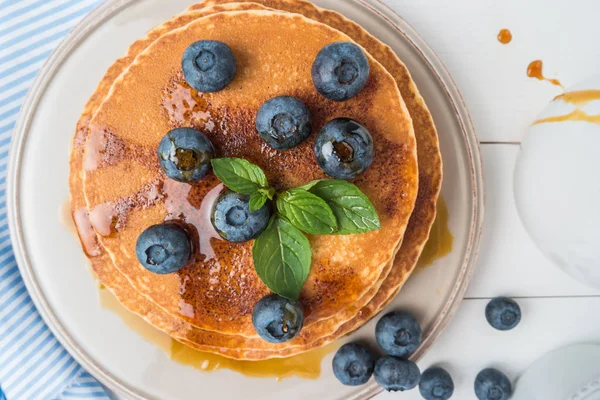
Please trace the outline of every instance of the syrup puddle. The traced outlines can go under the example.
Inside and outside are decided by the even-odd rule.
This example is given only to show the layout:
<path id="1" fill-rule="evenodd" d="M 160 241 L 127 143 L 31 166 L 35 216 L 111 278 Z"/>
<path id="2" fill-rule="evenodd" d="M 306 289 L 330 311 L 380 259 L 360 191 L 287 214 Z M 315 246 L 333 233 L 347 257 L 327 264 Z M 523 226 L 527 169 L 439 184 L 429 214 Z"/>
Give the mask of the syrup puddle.
<path id="1" fill-rule="evenodd" d="M 546 78 L 543 74 L 543 62 L 540 60 L 534 60 L 528 65 L 527 72 L 527 76 L 531 78 L 536 78 L 536 79 L 549 82 L 556 86 L 558 86 L 564 89 L 564 87 L 559 80 L 551 78 Z"/>
<path id="2" fill-rule="evenodd" d="M 423 269 L 448 254 L 452 251 L 453 243 L 454 238 L 449 229 L 448 224 L 449 215 L 447 205 L 443 198 L 440 196 L 437 203 L 437 214 L 434 222 L 432 226 L 429 238 L 425 245 L 417 264 L 417 269 Z"/>
<path id="3" fill-rule="evenodd" d="M 287 358 L 258 361 L 243 361 L 230 359 L 222 356 L 195 350 L 173 339 L 165 333 L 155 328 L 140 317 L 126 309 L 109 290 L 99 290 L 99 300 L 102 307 L 118 315 L 125 324 L 129 328 L 146 340 L 154 344 L 162 350 L 175 362 L 206 372 L 212 372 L 224 369 L 228 369 L 250 377 L 269 378 L 275 378 L 279 381 L 294 376 L 305 379 L 316 379 L 320 377 L 322 360 L 340 346 L 336 343 L 295 356 Z"/>

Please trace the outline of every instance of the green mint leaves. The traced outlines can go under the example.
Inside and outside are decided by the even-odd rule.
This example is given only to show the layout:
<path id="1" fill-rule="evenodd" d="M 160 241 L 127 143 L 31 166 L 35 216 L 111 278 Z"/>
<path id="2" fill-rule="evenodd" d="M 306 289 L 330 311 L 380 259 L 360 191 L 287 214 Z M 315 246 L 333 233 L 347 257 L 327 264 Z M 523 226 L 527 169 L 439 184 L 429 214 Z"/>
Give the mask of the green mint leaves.
<path id="1" fill-rule="evenodd" d="M 380 229 L 380 221 L 374 206 L 364 194 L 354 184 L 341 180 L 318 180 L 297 188 L 290 189 L 277 193 L 269 185 L 266 177 L 261 168 L 243 159 L 235 158 L 212 159 L 213 169 L 217 177 L 231 190 L 249 196 L 249 206 L 251 213 L 259 210 L 270 200 L 275 202 L 276 213 L 272 218 L 267 229 L 255 240 L 253 247 L 253 257 L 255 269 L 260 278 L 270 290 L 293 301 L 297 300 L 310 271 L 312 252 L 309 241 L 302 232 L 315 235 L 336 234 L 355 234 Z"/>
<path id="2" fill-rule="evenodd" d="M 266 230 L 255 240 L 252 253 L 255 267 L 257 274 L 270 290 L 292 301 L 297 301 L 300 295 L 301 290 L 308 276 L 310 269 L 312 253 L 308 239 L 296 228 L 284 219 L 274 216 Z"/>
<path id="3" fill-rule="evenodd" d="M 380 229 L 381 227 L 379 218 L 373 205 L 365 195 L 354 184 L 341 180 L 321 180 L 310 188 L 310 192 L 324 200 L 328 204 L 336 218 L 338 223 L 338 229 L 336 233 L 341 234 L 347 234 L 362 233 Z"/>
<path id="4" fill-rule="evenodd" d="M 321 198 L 314 194 L 302 189 L 289 189 L 278 196 L 276 203 L 277 210 L 280 215 L 287 220 L 294 226 L 304 232 L 310 234 L 331 234 L 335 232 L 337 228 L 337 222 L 332 210 L 328 204 Z"/>
<path id="5" fill-rule="evenodd" d="M 247 195 L 251 195 L 260 189 L 268 189 L 268 182 L 266 177 L 261 168 L 243 159 L 237 158 L 216 158 L 211 161 L 214 173 L 223 183 L 226 186 L 233 191 Z"/>

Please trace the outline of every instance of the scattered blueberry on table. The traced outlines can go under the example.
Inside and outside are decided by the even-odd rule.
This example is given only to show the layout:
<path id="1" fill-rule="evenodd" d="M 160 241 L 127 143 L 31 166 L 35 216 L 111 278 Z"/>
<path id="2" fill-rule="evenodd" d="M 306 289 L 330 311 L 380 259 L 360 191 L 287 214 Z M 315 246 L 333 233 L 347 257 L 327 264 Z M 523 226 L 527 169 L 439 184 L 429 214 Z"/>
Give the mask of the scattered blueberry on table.
<path id="1" fill-rule="evenodd" d="M 346 42 L 336 42 L 325 46 L 318 54 L 313 64 L 311 72 L 314 85 L 318 92 L 325 97 L 331 100 L 338 101 L 345 101 L 357 95 L 364 87 L 368 80 L 370 72 L 370 66 L 369 61 L 360 47 L 354 43 Z"/>
<path id="2" fill-rule="evenodd" d="M 487 368 L 480 372 L 475 379 L 474 388 L 478 400 L 508 400 L 512 395 L 512 387 L 510 381 L 505 374 L 498 370 L 491 368 Z"/>
<path id="3" fill-rule="evenodd" d="M 383 356 L 376 363 L 374 371 L 374 377 L 379 386 L 388 391 L 403 391 L 412 389 L 419 384 L 421 374 L 419 368 L 414 362 L 391 356 Z"/>
<path id="4" fill-rule="evenodd" d="M 374 158 L 374 149 L 372 137 L 365 127 L 359 123 L 349 118 L 338 118 L 329 122 L 322 128 L 317 137 L 314 146 L 314 150 L 318 165 L 328 175 L 337 179 L 353 179 L 368 169 L 372 163 Z"/>
<path id="5" fill-rule="evenodd" d="M 503 331 L 510 330 L 516 327 L 519 323 L 521 319 L 521 310 L 518 304 L 514 300 L 504 297 L 496 297 L 489 302 L 485 310 L 485 315 L 489 324 L 496 329 Z"/>
<path id="6" fill-rule="evenodd" d="M 154 273 L 161 274 L 167 274 L 175 272 L 184 267 L 187 263 L 191 254 L 191 243 L 185 230 L 180 226 L 174 223 L 162 223 L 164 224 L 154 225 L 149 227 L 139 236 L 136 245 L 136 255 L 139 261 L 145 268 Z"/>
<path id="7" fill-rule="evenodd" d="M 335 376 L 342 384 L 350 386 L 357 386 L 366 383 L 371 377 L 374 370 L 375 358 L 371 351 L 362 344 L 354 342 L 343 345 L 336 353 L 332 362 L 333 370 Z"/>
<path id="8" fill-rule="evenodd" d="M 238 243 L 247 241 L 256 238 L 265 230 L 268 225 L 271 213 L 270 206 L 268 202 L 255 212 L 250 212 L 249 201 L 249 196 L 227 190 L 220 195 L 214 205 L 211 220 L 214 227 L 218 234 L 225 240 Z"/>
<path id="9" fill-rule="evenodd" d="M 185 80 L 191 87 L 200 92 L 217 92 L 225 88 L 235 77 L 237 70 L 237 64 L 235 56 L 229 46 L 223 42 L 210 40 L 201 40 L 191 44 L 185 51 L 182 60 L 182 68 Z"/>
<path id="10" fill-rule="evenodd" d="M 434 367 L 428 369 L 422 373 L 419 385 L 419 390 L 422 396 L 426 400 L 447 400 L 452 397 L 454 390 L 454 383 L 449 373 L 444 369 L 440 367 Z"/>
<path id="11" fill-rule="evenodd" d="M 399 357 L 407 357 L 414 352 L 421 343 L 422 335 L 422 331 L 420 326 L 415 317 L 408 313 L 403 311 L 394 311 L 383 316 L 378 322 L 376 326 L 376 339 L 378 344 L 387 354 Z"/>
<path id="12" fill-rule="evenodd" d="M 261 338 L 271 343 L 282 343 L 291 340 L 297 336 L 301 330 L 304 322 L 304 314 L 303 309 L 300 303 L 294 302 L 275 294 L 270 294 L 258 301 L 253 310 L 252 315 L 252 322 L 257 332 Z"/>
<path id="13" fill-rule="evenodd" d="M 168 132 L 162 139 L 158 147 L 158 158 L 161 166 L 166 175 L 170 178 L 180 182 L 193 182 L 202 179 L 211 169 L 211 160 L 213 159 L 215 152 L 214 148 L 209 138 L 199 131 L 191 128 L 177 128 Z"/>
<path id="14" fill-rule="evenodd" d="M 266 101 L 260 108 L 256 117 L 256 127 L 261 137 L 270 147 L 280 150 L 288 150 L 298 145 L 307 139 L 310 135 L 312 131 L 312 126 L 310 113 L 305 104 L 295 97 L 287 96 L 279 96 Z"/>

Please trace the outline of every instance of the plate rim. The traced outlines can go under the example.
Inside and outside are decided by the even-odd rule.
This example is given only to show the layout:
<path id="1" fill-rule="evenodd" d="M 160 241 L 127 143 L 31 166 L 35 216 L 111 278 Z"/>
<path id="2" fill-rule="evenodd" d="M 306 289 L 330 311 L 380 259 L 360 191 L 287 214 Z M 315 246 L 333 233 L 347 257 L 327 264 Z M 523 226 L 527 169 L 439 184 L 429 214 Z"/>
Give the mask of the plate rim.
<path id="1" fill-rule="evenodd" d="M 22 277 L 29 294 L 43 320 L 57 339 L 80 365 L 110 389 L 127 398 L 145 400 L 144 395 L 97 364 L 66 330 L 48 303 L 36 278 L 24 239 L 21 217 L 19 213 L 20 189 L 19 175 L 21 162 L 28 137 L 29 128 L 42 95 L 59 68 L 75 47 L 114 13 L 139 0 L 105 0 L 78 23 L 52 52 L 35 78 L 22 106 L 12 137 L 7 172 L 7 216 L 13 251 Z M 435 321 L 427 337 L 411 358 L 416 361 L 422 357 L 444 330 L 458 309 L 470 282 L 479 251 L 483 223 L 485 198 L 483 167 L 477 135 L 463 97 L 450 74 L 435 52 L 407 21 L 382 0 L 350 0 L 355 3 L 372 11 L 396 30 L 419 54 L 438 80 L 440 86 L 445 90 L 447 99 L 452 106 L 456 119 L 460 126 L 469 159 L 473 201 L 470 233 L 463 261 L 453 289 L 443 309 Z M 372 382 L 361 391 L 353 395 L 348 400 L 363 400 L 372 398 L 383 390 Z"/>

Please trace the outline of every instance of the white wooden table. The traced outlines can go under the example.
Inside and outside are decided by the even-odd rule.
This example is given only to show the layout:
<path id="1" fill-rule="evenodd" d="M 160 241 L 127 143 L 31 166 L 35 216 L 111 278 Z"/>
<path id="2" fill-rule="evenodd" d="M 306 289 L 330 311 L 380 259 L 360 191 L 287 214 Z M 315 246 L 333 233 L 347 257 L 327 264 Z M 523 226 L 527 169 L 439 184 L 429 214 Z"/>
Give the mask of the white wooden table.
<path id="1" fill-rule="evenodd" d="M 515 379 L 537 358 L 549 351 L 569 344 L 600 341 L 600 320 L 596 316 L 600 303 L 600 291 L 583 286 L 553 266 L 538 250 L 525 231 L 518 217 L 513 196 L 513 172 L 521 138 L 526 128 L 541 110 L 561 89 L 549 83 L 526 77 L 528 63 L 539 58 L 544 61 L 544 75 L 558 78 L 566 87 L 600 72 L 600 26 L 597 22 L 600 4 L 597 0 L 502 0 L 387 0 L 388 4 L 409 22 L 436 51 L 454 78 L 466 101 L 481 142 L 486 184 L 486 218 L 478 265 L 465 299 L 459 311 L 439 340 L 419 364 L 422 370 L 433 365 L 440 365 L 448 369 L 454 379 L 456 387 L 454 399 L 474 399 L 473 382 L 477 373 L 485 367 L 494 366 L 506 372 L 508 376 Z M 497 332 L 486 323 L 484 309 L 489 299 L 498 295 L 512 296 L 519 302 L 523 312 L 522 323 L 511 332 Z M 381 394 L 377 399 L 422 399 L 417 391 Z M 496 36 L 501 28 L 511 29 L 513 40 L 506 46 L 498 42 Z"/>

